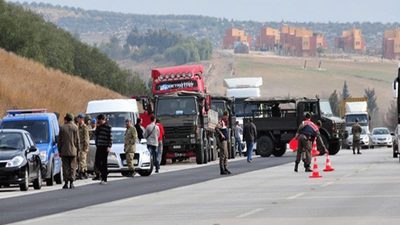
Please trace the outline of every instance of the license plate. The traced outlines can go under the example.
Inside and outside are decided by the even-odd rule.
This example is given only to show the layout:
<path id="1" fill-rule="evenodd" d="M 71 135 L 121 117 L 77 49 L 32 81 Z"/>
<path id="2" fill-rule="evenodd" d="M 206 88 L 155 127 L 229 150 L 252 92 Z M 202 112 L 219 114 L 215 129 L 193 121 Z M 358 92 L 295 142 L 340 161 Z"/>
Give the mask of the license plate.
<path id="1" fill-rule="evenodd" d="M 175 145 L 174 144 L 173 149 L 180 149 L 182 147 L 179 145 Z"/>

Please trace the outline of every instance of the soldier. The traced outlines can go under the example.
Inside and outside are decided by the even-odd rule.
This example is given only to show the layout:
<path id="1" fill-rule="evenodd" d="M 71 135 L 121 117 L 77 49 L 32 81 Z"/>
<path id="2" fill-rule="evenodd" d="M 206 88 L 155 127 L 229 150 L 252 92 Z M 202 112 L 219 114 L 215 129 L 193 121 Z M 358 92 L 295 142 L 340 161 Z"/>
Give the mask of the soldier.
<path id="1" fill-rule="evenodd" d="M 353 141 L 352 150 L 353 148 L 353 154 L 356 154 L 355 151 L 356 147 L 357 149 L 357 154 L 360 154 L 361 154 L 360 149 L 360 136 L 362 131 L 362 127 L 359 124 L 359 120 L 360 119 L 356 118 L 355 123 L 352 127 Z"/>
<path id="2" fill-rule="evenodd" d="M 311 156 L 312 144 L 315 138 L 317 138 L 317 142 L 319 142 L 321 146 L 325 149 L 325 152 L 328 152 L 320 136 L 319 128 L 322 126 L 322 122 L 318 121 L 316 126 L 311 120 L 311 114 L 307 112 L 306 118 L 299 127 L 296 134 L 295 139 L 298 140 L 298 148 L 295 162 L 295 166 L 294 171 L 298 173 L 298 165 L 302 158 L 302 154 L 305 153 L 305 157 L 304 162 L 305 172 L 312 172 L 310 167 L 311 163 Z"/>
<path id="3" fill-rule="evenodd" d="M 91 121 L 91 129 L 96 129 L 97 123 L 96 118 L 92 118 Z"/>
<path id="4" fill-rule="evenodd" d="M 84 114 L 80 113 L 77 117 L 78 117 L 78 127 L 79 133 L 80 145 L 79 158 L 79 169 L 77 179 L 87 179 L 87 155 L 89 148 L 89 130 L 88 130 L 86 125 L 84 122 Z"/>
<path id="5" fill-rule="evenodd" d="M 84 119 L 84 122 L 88 130 L 92 127 L 90 127 L 91 123 L 91 119 L 92 119 L 90 115 L 86 115 Z"/>
<path id="6" fill-rule="evenodd" d="M 215 129 L 218 135 L 218 140 L 220 152 L 220 159 L 219 163 L 220 167 L 220 174 L 222 175 L 231 174 L 231 173 L 228 169 L 228 148 L 227 144 L 228 132 L 227 126 L 228 118 L 229 114 L 228 111 L 224 111 L 223 116 L 219 121 Z"/>
<path id="7" fill-rule="evenodd" d="M 124 147 L 124 151 L 126 154 L 126 160 L 128 165 L 129 171 L 127 177 L 134 177 L 135 173 L 134 166 L 134 156 L 136 149 L 137 132 L 135 127 L 132 126 L 132 121 L 129 117 L 125 122 L 126 124 L 125 141 Z"/>
<path id="8" fill-rule="evenodd" d="M 70 183 L 69 188 L 74 188 L 73 183 L 75 179 L 76 167 L 76 158 L 79 150 L 79 135 L 77 126 L 72 123 L 74 118 L 71 113 L 67 113 L 64 119 L 67 122 L 61 126 L 58 139 L 58 143 L 60 155 L 62 158 L 62 164 L 65 184 L 62 189 L 68 189 L 68 180 Z"/>

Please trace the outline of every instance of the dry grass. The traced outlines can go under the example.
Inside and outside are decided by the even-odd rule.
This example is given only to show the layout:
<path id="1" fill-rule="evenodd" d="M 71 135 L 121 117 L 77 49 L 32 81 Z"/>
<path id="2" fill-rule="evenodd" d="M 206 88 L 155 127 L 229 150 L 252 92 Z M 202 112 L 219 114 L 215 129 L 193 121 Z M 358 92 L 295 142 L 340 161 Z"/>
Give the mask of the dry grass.
<path id="1" fill-rule="evenodd" d="M 19 57 L 0 48 L 0 119 L 4 116 L 6 110 L 13 109 L 44 108 L 48 109 L 48 111 L 57 112 L 62 115 L 60 119 L 68 112 L 76 114 L 85 112 L 87 103 L 89 100 L 104 99 L 127 98 L 119 94 L 110 90 L 86 81 L 78 77 L 65 74 L 61 72 L 46 68 L 43 65 L 27 59 Z"/>

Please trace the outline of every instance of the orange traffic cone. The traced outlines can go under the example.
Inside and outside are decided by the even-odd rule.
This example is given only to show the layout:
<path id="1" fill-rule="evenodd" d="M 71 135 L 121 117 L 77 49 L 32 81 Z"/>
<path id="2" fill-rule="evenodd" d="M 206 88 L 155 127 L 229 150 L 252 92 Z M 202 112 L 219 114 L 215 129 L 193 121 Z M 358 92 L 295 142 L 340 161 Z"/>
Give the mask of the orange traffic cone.
<path id="1" fill-rule="evenodd" d="M 329 156 L 328 152 L 326 155 L 327 155 L 326 164 L 326 168 L 322 170 L 326 172 L 334 171 L 334 169 L 335 168 L 331 167 Z"/>
<path id="2" fill-rule="evenodd" d="M 314 161 L 313 172 L 311 176 L 308 177 L 311 178 L 321 178 L 323 177 L 319 174 L 318 170 L 317 161 L 316 157 L 314 157 Z"/>
<path id="3" fill-rule="evenodd" d="M 320 154 L 318 150 L 317 149 L 316 140 L 314 140 L 312 150 L 311 154 L 312 152 L 312 156 L 316 156 Z"/>

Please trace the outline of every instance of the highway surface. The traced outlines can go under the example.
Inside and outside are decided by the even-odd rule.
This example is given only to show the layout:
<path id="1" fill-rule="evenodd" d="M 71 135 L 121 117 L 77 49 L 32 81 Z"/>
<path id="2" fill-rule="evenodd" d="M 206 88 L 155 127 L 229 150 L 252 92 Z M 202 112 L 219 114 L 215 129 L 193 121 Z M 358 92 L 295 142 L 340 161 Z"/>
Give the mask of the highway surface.
<path id="1" fill-rule="evenodd" d="M 231 160 L 229 164 L 232 175 L 221 176 L 216 162 L 200 166 L 190 163 L 173 164 L 162 167 L 160 174 L 153 174 L 149 177 L 122 178 L 119 174 L 112 175 L 108 185 L 103 186 L 92 180 L 78 181 L 75 189 L 62 190 L 60 185 L 52 187 L 44 187 L 39 191 L 31 189 L 26 193 L 22 193 L 17 189 L 0 189 L 0 223 L 35 224 L 186 224 L 350 224 L 400 224 L 400 165 L 399 160 L 391 157 L 391 148 L 378 148 L 364 151 L 362 155 L 354 155 L 348 150 L 342 150 L 335 156 L 329 156 L 334 172 L 324 172 L 326 156 L 317 157 L 319 172 L 323 177 L 318 179 L 308 178 L 312 173 L 305 173 L 302 166 L 298 173 L 293 172 L 294 153 L 288 151 L 284 157 L 261 158 L 255 155 L 253 163 L 248 163 L 242 158 Z"/>

